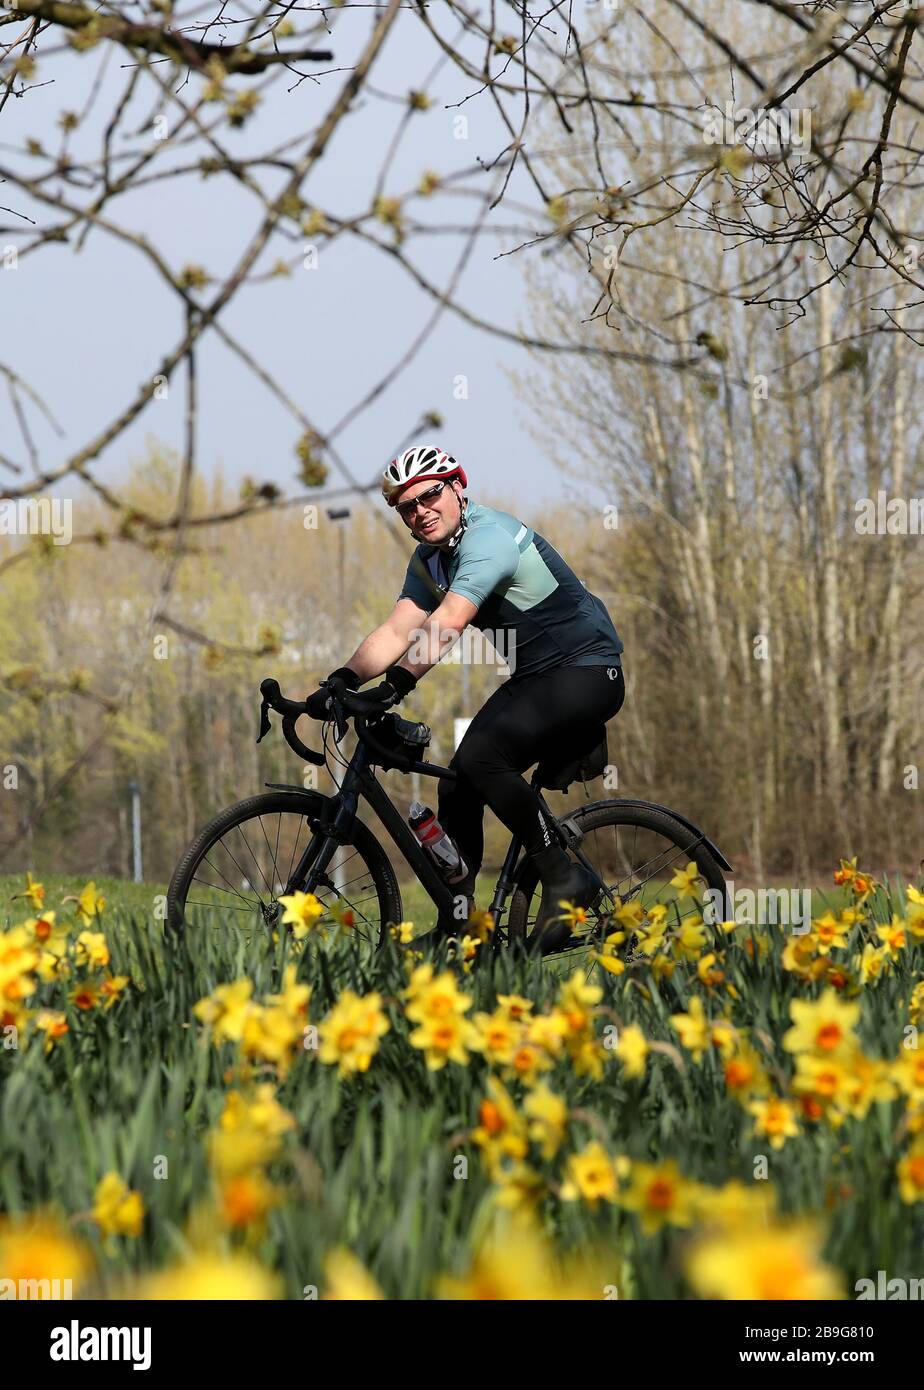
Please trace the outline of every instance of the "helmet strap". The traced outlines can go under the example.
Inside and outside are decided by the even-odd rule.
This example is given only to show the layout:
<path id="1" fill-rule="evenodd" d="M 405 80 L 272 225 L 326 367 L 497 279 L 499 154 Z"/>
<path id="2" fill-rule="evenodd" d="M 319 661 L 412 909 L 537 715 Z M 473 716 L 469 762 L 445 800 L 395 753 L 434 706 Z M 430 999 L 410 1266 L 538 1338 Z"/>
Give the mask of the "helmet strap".
<path id="1" fill-rule="evenodd" d="M 468 524 L 466 515 L 467 509 L 467 500 L 463 496 L 460 500 L 460 522 L 455 532 L 442 543 L 444 548 L 451 549 L 456 548 L 462 539 Z"/>

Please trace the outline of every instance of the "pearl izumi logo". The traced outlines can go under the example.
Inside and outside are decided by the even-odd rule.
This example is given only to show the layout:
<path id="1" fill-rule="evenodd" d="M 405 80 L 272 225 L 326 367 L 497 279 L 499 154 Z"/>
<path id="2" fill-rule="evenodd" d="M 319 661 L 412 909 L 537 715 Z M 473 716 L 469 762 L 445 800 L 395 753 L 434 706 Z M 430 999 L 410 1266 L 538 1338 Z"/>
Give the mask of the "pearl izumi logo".
<path id="1" fill-rule="evenodd" d="M 68 1326 L 57 1326 L 51 1332 L 50 1358 L 55 1361 L 131 1361 L 134 1370 L 148 1370 L 151 1365 L 151 1327 L 102 1327 L 82 1326 L 75 1318 Z"/>

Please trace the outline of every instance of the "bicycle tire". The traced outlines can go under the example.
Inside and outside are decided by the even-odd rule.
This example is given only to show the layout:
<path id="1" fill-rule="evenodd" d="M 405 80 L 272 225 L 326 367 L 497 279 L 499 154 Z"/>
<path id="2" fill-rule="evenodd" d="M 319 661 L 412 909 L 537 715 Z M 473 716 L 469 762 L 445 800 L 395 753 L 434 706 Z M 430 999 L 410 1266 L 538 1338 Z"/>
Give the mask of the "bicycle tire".
<path id="1" fill-rule="evenodd" d="M 203 828 L 183 853 L 174 871 L 167 893 L 167 925 L 177 931 L 184 927 L 188 896 L 196 871 L 212 848 L 228 833 L 248 821 L 285 812 L 312 818 L 320 816 L 324 802 L 331 800 L 320 792 L 304 791 L 277 791 L 257 794 L 225 809 Z M 378 938 L 381 945 L 389 925 L 402 921 L 402 903 L 399 885 L 392 865 L 380 843 L 366 825 L 356 819 L 348 842 L 360 857 L 372 880 L 378 903 Z"/>
<path id="2" fill-rule="evenodd" d="M 697 865 L 710 890 L 722 893 L 723 917 L 728 917 L 728 893 L 723 869 L 704 842 L 690 826 L 659 807 L 613 800 L 584 805 L 559 817 L 559 821 L 573 820 L 584 834 L 604 828 L 633 827 L 658 834 L 675 845 L 679 853 L 687 854 Z M 508 939 L 523 941 L 529 940 L 530 906 L 535 894 L 538 876 L 533 861 L 525 859 L 521 868 L 512 897 L 507 926 Z"/>

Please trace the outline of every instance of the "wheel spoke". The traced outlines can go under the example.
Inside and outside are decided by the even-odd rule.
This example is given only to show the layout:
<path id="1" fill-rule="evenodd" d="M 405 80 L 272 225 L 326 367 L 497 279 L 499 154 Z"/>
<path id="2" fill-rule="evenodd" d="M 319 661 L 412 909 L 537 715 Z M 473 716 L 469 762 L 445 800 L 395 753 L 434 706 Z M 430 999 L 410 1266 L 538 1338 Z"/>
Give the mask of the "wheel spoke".
<path id="1" fill-rule="evenodd" d="M 302 829 L 309 824 L 306 811 L 290 808 L 265 811 L 255 808 L 236 822 L 232 818 L 215 840 L 205 845 L 185 879 L 187 887 L 178 889 L 172 910 L 181 918 L 184 910 L 209 911 L 219 919 L 227 912 L 235 913 L 240 927 L 247 930 L 241 917 L 251 916 L 263 929 L 276 925 L 278 896 L 291 882 L 300 854 Z M 373 869 L 355 844 L 336 847 L 334 858 L 316 888 L 316 895 L 327 911 L 349 911 L 353 914 L 351 932 L 364 941 L 378 941 L 383 925 L 384 898 Z M 275 831 L 266 824 L 263 816 L 276 815 Z M 284 880 L 279 876 L 288 849 L 288 870 Z"/>

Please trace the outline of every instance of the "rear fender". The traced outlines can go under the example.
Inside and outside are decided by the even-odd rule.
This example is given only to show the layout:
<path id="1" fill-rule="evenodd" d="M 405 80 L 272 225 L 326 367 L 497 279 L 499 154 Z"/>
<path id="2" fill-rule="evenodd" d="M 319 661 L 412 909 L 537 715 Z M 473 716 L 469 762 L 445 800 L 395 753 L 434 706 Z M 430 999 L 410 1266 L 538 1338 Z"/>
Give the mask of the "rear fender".
<path id="1" fill-rule="evenodd" d="M 733 872 L 732 866 L 717 845 L 694 823 L 686 816 L 672 808 L 656 803 L 650 803 L 640 799 L 620 798 L 610 798 L 582 804 L 558 819 L 564 822 L 575 821 L 579 826 L 581 818 L 589 812 L 615 803 L 626 806 L 653 809 L 669 815 L 689 829 L 706 847 L 724 871 Z"/>

